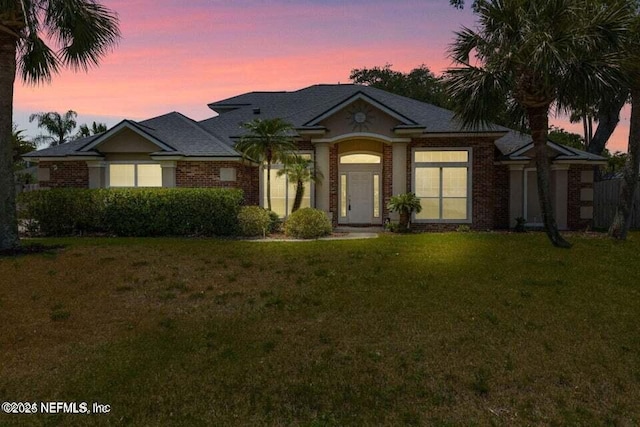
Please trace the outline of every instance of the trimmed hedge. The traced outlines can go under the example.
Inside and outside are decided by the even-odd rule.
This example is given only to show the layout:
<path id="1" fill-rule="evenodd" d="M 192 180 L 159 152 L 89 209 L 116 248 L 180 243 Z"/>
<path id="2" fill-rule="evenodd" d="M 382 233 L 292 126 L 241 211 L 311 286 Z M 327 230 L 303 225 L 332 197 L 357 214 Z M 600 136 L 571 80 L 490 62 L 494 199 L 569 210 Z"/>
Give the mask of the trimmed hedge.
<path id="1" fill-rule="evenodd" d="M 204 189 L 186 188 L 162 189 L 56 189 L 23 193 L 19 196 L 20 217 L 35 220 L 39 227 L 39 231 L 45 235 L 54 236 L 101 232 L 121 236 L 186 236 L 191 235 L 214 236 L 236 235 L 238 231 L 237 217 L 243 198 L 242 190 L 209 188 Z"/>
<path id="2" fill-rule="evenodd" d="M 298 210 L 290 215 L 284 223 L 285 235 L 305 239 L 312 239 L 328 235 L 332 230 L 331 222 L 324 211 L 311 208 L 304 208 Z"/>

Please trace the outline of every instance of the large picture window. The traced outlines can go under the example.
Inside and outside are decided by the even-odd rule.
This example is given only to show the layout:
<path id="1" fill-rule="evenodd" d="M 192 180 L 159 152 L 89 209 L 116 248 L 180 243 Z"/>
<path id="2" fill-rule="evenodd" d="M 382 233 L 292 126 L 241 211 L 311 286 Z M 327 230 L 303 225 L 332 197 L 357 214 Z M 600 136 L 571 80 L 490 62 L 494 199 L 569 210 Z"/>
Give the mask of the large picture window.
<path id="1" fill-rule="evenodd" d="M 162 187 L 162 170 L 160 164 L 146 163 L 110 163 L 108 170 L 108 175 L 109 187 Z"/>
<path id="2" fill-rule="evenodd" d="M 421 201 L 422 211 L 415 214 L 415 220 L 434 221 L 469 222 L 471 218 L 470 212 L 471 176 L 471 149 L 462 150 L 414 150 L 414 186 L 416 195 Z"/>
<path id="3" fill-rule="evenodd" d="M 283 168 L 283 164 L 271 164 L 271 197 L 272 211 L 276 213 L 282 218 L 286 217 L 290 214 L 294 203 L 296 192 L 296 182 L 290 182 L 286 174 L 278 176 L 278 172 Z M 310 207 L 311 203 L 312 183 L 306 181 L 304 184 L 305 190 L 300 208 Z M 266 168 L 263 171 L 263 206 L 266 210 L 268 206 L 267 197 L 267 173 Z M 307 159 L 311 158 L 311 154 L 300 154 L 299 156 Z"/>

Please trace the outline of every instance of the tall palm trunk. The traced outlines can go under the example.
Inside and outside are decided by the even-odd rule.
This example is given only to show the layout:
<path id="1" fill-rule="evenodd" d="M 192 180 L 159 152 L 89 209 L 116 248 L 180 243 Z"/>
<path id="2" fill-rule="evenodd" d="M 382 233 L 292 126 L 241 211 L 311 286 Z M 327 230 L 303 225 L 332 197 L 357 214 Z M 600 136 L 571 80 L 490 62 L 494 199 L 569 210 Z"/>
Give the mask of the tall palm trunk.
<path id="1" fill-rule="evenodd" d="M 552 244 L 557 247 L 568 248 L 572 245 L 564 239 L 559 233 L 553 209 L 550 188 L 551 167 L 547 152 L 548 128 L 548 115 L 549 105 L 543 106 L 530 107 L 526 109 L 535 150 L 536 160 L 538 192 L 539 200 L 542 213 L 545 230 Z"/>
<path id="2" fill-rule="evenodd" d="M 266 153 L 267 171 L 267 186 L 266 191 L 268 211 L 272 211 L 271 196 L 271 165 L 273 157 L 273 155 L 271 149 L 267 149 Z"/>
<path id="3" fill-rule="evenodd" d="M 625 240 L 631 225 L 631 217 L 633 210 L 634 198 L 640 174 L 640 86 L 631 89 L 631 111 L 630 122 L 629 145 L 628 154 L 624 168 L 620 191 L 620 195 L 615 217 L 609 229 L 609 233 L 610 237 L 620 240 Z"/>
<path id="4" fill-rule="evenodd" d="M 272 210 L 271 199 L 271 162 L 267 160 L 267 178 L 266 193 L 268 210 L 270 211 Z"/>
<path id="5" fill-rule="evenodd" d="M 15 193 L 15 183 L 12 162 L 12 128 L 13 118 L 12 114 L 13 92 L 16 70 L 16 38 L 0 30 L 0 249 L 9 249 L 17 246 L 19 242 L 16 212 Z"/>
<path id="6" fill-rule="evenodd" d="M 292 209 L 292 213 L 298 210 L 301 206 L 304 195 L 305 190 L 304 183 L 302 180 L 298 180 L 296 184 L 296 191 L 293 205 Z"/>

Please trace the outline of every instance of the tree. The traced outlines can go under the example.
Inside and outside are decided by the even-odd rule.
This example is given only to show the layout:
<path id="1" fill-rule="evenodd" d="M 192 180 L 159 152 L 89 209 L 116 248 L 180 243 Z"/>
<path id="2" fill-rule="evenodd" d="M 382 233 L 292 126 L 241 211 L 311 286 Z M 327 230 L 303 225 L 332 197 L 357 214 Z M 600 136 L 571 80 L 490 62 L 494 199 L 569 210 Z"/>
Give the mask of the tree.
<path id="1" fill-rule="evenodd" d="M 447 84 L 458 115 L 468 126 L 486 122 L 487 112 L 506 99 L 512 99 L 525 112 L 535 148 L 539 200 L 546 232 L 552 244 L 559 247 L 571 247 L 559 233 L 553 210 L 550 189 L 550 163 L 547 152 L 549 112 L 552 107 L 567 109 L 578 104 L 591 106 L 599 96 L 607 96 L 622 84 L 623 79 L 619 67 L 621 56 L 618 49 L 628 32 L 629 18 L 628 9 L 619 5 L 606 6 L 599 2 L 579 0 L 519 0 L 497 1 L 477 1 L 474 6 L 479 17 L 478 31 L 465 28 L 457 33 L 455 43 L 451 46 L 452 59 L 461 66 L 448 71 Z M 471 65 L 470 58 L 473 53 L 479 65 Z"/>
<path id="2" fill-rule="evenodd" d="M 23 134 L 24 130 L 18 130 L 16 125 L 13 125 L 12 136 L 12 155 L 14 170 L 22 165 L 23 161 L 21 156 L 37 149 L 36 144 L 26 139 Z"/>
<path id="3" fill-rule="evenodd" d="M 17 70 L 25 82 L 32 83 L 47 82 L 64 66 L 85 70 L 94 65 L 113 47 L 119 37 L 118 22 L 115 14 L 94 0 L 0 0 L 0 250 L 17 247 L 19 243 L 15 199 L 15 189 L 12 162 L 13 87 Z"/>
<path id="4" fill-rule="evenodd" d="M 290 183 L 296 183 L 296 191 L 291 213 L 297 211 L 301 206 L 305 190 L 305 184 L 308 182 L 319 182 L 324 178 L 321 172 L 314 169 L 313 161 L 311 159 L 299 156 L 294 154 L 294 155 L 285 160 L 283 168 L 278 172 L 278 176 L 286 175 L 288 178 Z"/>
<path id="5" fill-rule="evenodd" d="M 435 105 L 446 108 L 448 104 L 447 98 L 441 78 L 434 75 L 424 64 L 412 70 L 407 74 L 393 70 L 391 64 L 387 64 L 383 67 L 379 67 L 356 69 L 352 69 L 349 78 L 353 83 L 366 85 Z"/>
<path id="6" fill-rule="evenodd" d="M 605 151 L 605 147 L 611 136 L 614 132 L 620 120 L 620 112 L 629 99 L 629 89 L 626 85 L 622 85 L 614 96 L 606 97 L 602 98 L 595 108 L 598 125 L 591 139 L 587 148 L 588 152 L 599 155 L 603 155 Z"/>
<path id="7" fill-rule="evenodd" d="M 249 133 L 242 137 L 234 147 L 239 151 L 247 158 L 256 161 L 265 163 L 267 170 L 267 185 L 266 187 L 268 210 L 272 211 L 271 198 L 271 167 L 274 162 L 283 161 L 287 159 L 293 152 L 296 148 L 293 138 L 293 129 L 292 125 L 280 118 L 272 119 L 256 119 L 242 124 L 242 127 L 246 129 Z"/>
<path id="8" fill-rule="evenodd" d="M 566 131 L 565 129 L 553 125 L 549 126 L 548 139 L 558 144 L 561 144 L 570 147 L 582 150 L 585 150 L 585 143 L 583 138 L 578 134 Z"/>
<path id="9" fill-rule="evenodd" d="M 633 210 L 634 199 L 640 175 L 640 1 L 631 1 L 633 20 L 630 33 L 623 50 L 623 69 L 628 79 L 628 86 L 631 102 L 630 127 L 628 149 L 620 190 L 620 195 L 614 219 L 609 229 L 609 234 L 613 239 L 625 240 L 631 225 L 631 217 Z"/>
<path id="10" fill-rule="evenodd" d="M 79 139 L 106 132 L 108 128 L 105 123 L 98 123 L 93 120 L 91 127 L 85 124 L 80 125 L 79 129 L 73 139 Z"/>
<path id="11" fill-rule="evenodd" d="M 33 139 L 39 145 L 48 143 L 49 147 L 63 144 L 69 140 L 69 138 L 76 126 L 76 121 L 77 113 L 71 109 L 63 115 L 56 112 L 36 113 L 30 115 L 29 122 L 37 121 L 37 126 L 45 130 L 49 135 L 40 135 Z"/>
<path id="12" fill-rule="evenodd" d="M 623 171 L 627 160 L 628 154 L 618 151 L 612 153 L 608 150 L 606 148 L 602 154 L 607 160 L 607 168 L 606 172 L 613 175 L 621 171 Z"/>
<path id="13" fill-rule="evenodd" d="M 578 101 L 571 112 L 571 117 L 583 122 L 584 134 L 586 150 L 591 153 L 607 157 L 605 146 L 614 132 L 620 120 L 620 114 L 623 107 L 628 101 L 630 96 L 629 88 L 625 85 L 619 87 L 617 91 L 610 96 L 598 98 L 593 105 L 581 105 Z M 463 9 L 465 5 L 465 0 L 450 0 L 450 4 L 457 9 Z M 474 11 L 478 12 L 478 6 L 483 0 L 473 0 L 472 7 Z M 597 123 L 597 127 L 594 133 L 592 128 L 594 119 Z M 601 0 L 600 3 L 605 4 L 609 0 Z M 494 122 L 508 126 L 510 126 L 495 120 Z"/>

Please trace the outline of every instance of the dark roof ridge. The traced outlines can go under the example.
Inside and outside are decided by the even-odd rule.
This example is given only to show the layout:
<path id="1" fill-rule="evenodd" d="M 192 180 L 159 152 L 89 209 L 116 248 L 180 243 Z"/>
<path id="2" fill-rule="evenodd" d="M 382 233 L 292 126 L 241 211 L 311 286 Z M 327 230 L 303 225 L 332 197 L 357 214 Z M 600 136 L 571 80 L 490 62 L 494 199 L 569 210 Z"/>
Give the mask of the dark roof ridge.
<path id="1" fill-rule="evenodd" d="M 181 119 L 197 129 L 202 133 L 214 139 L 214 142 L 220 145 L 228 152 L 233 154 L 237 154 L 237 152 L 231 149 L 228 145 L 223 143 L 221 139 L 216 135 L 203 128 L 199 123 L 181 113 L 173 111 L 173 112 L 181 118 Z"/>

